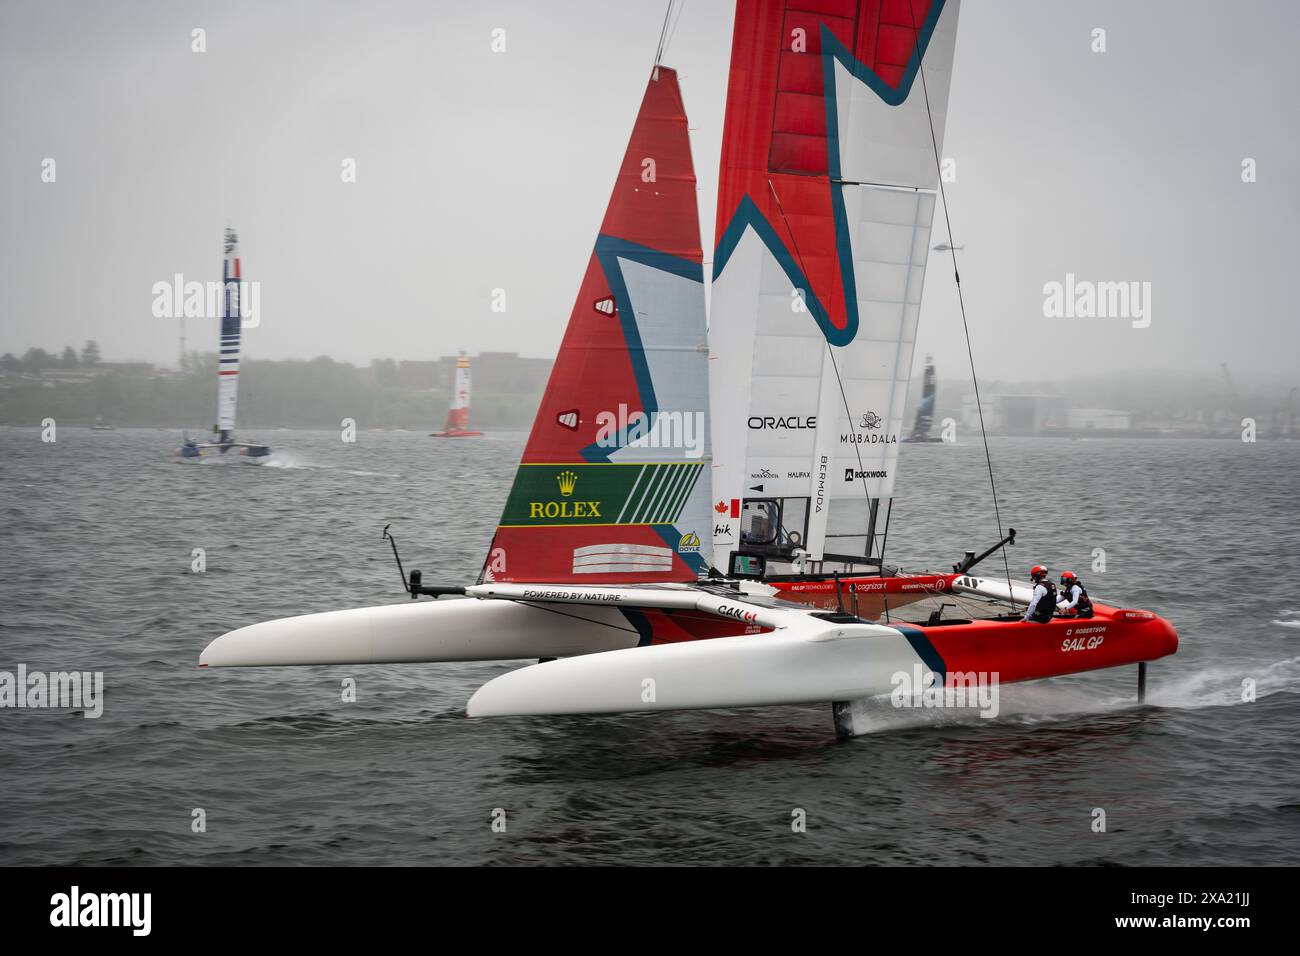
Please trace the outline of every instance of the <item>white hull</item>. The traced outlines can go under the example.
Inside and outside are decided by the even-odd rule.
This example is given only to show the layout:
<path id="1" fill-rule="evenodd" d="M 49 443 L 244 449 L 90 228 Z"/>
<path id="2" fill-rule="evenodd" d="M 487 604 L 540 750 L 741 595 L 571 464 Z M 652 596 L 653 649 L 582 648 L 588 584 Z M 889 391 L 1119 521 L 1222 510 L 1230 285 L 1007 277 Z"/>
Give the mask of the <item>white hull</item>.
<path id="1" fill-rule="evenodd" d="M 328 612 L 253 624 L 219 637 L 201 655 L 200 666 L 267 666 L 549 659 L 490 680 L 468 702 L 468 716 L 600 713 L 753 706 L 849 700 L 889 693 L 896 673 L 927 667 L 904 635 L 893 628 L 864 623 L 832 622 L 816 616 L 812 607 L 769 602 L 687 586 L 591 588 L 565 586 L 481 585 L 469 589 L 473 597 Z M 762 633 L 647 646 L 619 608 L 683 611 L 745 622 Z"/>
<path id="2" fill-rule="evenodd" d="M 467 710 L 470 717 L 599 713 L 780 705 L 858 699 L 891 692 L 895 673 L 911 673 L 920 660 L 901 633 L 875 625 L 839 625 L 842 635 L 820 639 L 801 632 L 750 635 L 655 646 L 542 663 L 510 672 L 487 683 L 470 699 Z"/>
<path id="3" fill-rule="evenodd" d="M 200 656 L 200 666 L 257 666 L 514 660 L 570 656 L 637 646 L 639 635 L 616 609 L 604 607 L 566 608 L 562 614 L 536 606 L 504 601 L 444 599 L 320 613 L 263 622 L 235 630 L 213 641 Z"/>

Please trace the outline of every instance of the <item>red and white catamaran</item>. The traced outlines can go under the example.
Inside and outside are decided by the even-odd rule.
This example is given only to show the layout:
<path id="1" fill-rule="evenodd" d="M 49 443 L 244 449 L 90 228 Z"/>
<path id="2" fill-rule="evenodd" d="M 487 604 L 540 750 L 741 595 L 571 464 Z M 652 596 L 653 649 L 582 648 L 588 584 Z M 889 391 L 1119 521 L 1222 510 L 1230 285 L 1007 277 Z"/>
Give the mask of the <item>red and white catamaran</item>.
<path id="1" fill-rule="evenodd" d="M 897 674 L 918 670 L 935 686 L 975 672 L 1017 681 L 1150 661 L 1176 651 L 1175 629 L 1153 613 L 1095 603 L 1095 617 L 1023 623 L 1030 588 L 976 577 L 969 570 L 1015 535 L 943 573 L 908 574 L 882 559 L 937 184 L 936 175 L 956 32 L 957 0 L 819 4 L 792 0 L 738 0 L 721 168 L 710 324 L 706 324 L 702 256 L 687 122 L 675 72 L 655 66 L 546 391 L 478 584 L 427 587 L 415 571 L 404 581 L 411 596 L 466 597 L 315 614 L 254 624 L 221 636 L 202 653 L 201 665 L 226 666 L 540 659 L 488 682 L 468 702 L 469 716 L 646 711 L 832 702 L 839 734 L 854 734 L 854 701 L 892 692 Z"/>

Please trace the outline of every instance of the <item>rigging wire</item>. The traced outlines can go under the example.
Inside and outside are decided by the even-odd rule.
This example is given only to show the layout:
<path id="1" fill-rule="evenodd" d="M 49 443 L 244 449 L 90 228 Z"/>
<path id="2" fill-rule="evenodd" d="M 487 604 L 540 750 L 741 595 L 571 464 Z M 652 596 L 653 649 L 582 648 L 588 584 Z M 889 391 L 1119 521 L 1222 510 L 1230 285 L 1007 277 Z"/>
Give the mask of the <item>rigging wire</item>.
<path id="1" fill-rule="evenodd" d="M 794 234 L 786 217 L 781 200 L 770 177 L 767 183 L 775 199 L 782 219 L 790 236 L 791 242 L 805 280 L 811 282 Z M 853 418 L 832 345 L 827 339 L 826 345 L 843 403 L 851 435 L 856 433 Z M 865 536 L 869 536 L 873 529 L 870 522 L 870 515 L 876 504 L 870 496 L 860 446 L 855 440 L 853 444 L 858 463 L 858 471 L 861 476 L 863 489 L 868 508 L 868 523 Z M 866 550 L 870 552 L 874 547 L 874 541 L 868 538 Z M 829 491 L 825 502 L 829 509 Z M 883 574 L 883 558 L 881 566 Z"/>
<path id="2" fill-rule="evenodd" d="M 677 8 L 677 13 L 672 26 L 668 33 L 667 38 L 663 45 L 663 53 L 666 53 L 673 40 L 685 6 L 685 0 L 682 1 Z"/>
<path id="3" fill-rule="evenodd" d="M 659 37 L 654 62 L 655 71 L 659 67 L 662 55 L 664 51 L 673 7 L 674 0 L 669 0 L 664 20 Z"/>
<path id="4" fill-rule="evenodd" d="M 998 530 L 999 540 L 1004 538 L 993 468 L 984 418 L 969 329 L 957 261 L 956 252 L 938 148 L 937 140 L 920 47 L 920 32 L 917 26 L 912 0 L 906 0 L 913 29 L 916 36 L 918 72 L 921 80 L 930 131 L 940 196 L 943 206 L 949 246 L 953 264 L 954 275 L 971 371 L 976 403 Z M 1014 608 L 1015 604 L 1011 597 L 1011 577 L 1005 543 L 1000 548 L 1003 558 L 1008 587 L 1008 603 Z"/>

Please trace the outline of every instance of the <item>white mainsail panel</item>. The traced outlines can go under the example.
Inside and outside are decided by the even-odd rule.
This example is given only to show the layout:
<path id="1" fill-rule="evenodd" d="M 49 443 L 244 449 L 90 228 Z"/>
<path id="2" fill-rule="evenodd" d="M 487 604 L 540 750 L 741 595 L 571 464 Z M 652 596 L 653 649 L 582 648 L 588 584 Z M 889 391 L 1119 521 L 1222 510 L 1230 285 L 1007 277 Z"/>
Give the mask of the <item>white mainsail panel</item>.
<path id="1" fill-rule="evenodd" d="M 454 391 L 450 407 L 452 411 L 469 408 L 471 383 L 470 367 L 468 361 L 463 359 L 458 361 L 455 376 Z"/>
<path id="2" fill-rule="evenodd" d="M 942 147 L 958 12 L 958 2 L 913 0 L 887 7 L 865 1 L 835 15 L 810 13 L 799 3 L 738 6 L 724 145 L 710 322 L 711 396 L 715 426 L 715 564 L 724 567 L 730 550 L 759 541 L 747 528 L 738 500 L 772 499 L 780 503 L 777 547 L 801 546 L 812 557 L 878 554 L 886 513 L 879 505 L 892 497 L 938 183 L 935 145 Z M 818 37 L 805 51 L 789 48 L 786 28 L 793 22 Z M 770 529 L 777 506 L 764 506 L 759 525 Z M 876 540 L 867 540 L 877 503 Z"/>
<path id="3" fill-rule="evenodd" d="M 942 152 L 955 45 L 959 7 L 957 0 L 950 0 L 941 7 L 924 48 L 923 78 L 919 69 L 896 88 L 889 88 L 851 57 L 828 56 L 835 76 L 835 100 L 838 129 L 828 132 L 838 136 L 839 169 L 831 168 L 832 177 L 845 181 L 937 189 L 938 182 L 931 131 L 931 119 L 940 157 Z M 916 16 L 924 39 L 926 18 Z"/>

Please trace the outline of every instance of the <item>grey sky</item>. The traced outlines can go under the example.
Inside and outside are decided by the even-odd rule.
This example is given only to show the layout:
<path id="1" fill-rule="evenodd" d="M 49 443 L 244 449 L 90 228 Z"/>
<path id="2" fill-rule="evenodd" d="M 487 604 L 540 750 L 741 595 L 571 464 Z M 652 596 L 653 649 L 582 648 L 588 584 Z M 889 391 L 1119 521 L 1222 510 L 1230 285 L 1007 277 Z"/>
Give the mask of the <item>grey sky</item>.
<path id="1" fill-rule="evenodd" d="M 150 286 L 179 272 L 189 279 L 219 279 L 221 230 L 228 219 L 240 231 L 246 276 L 262 282 L 262 325 L 245 338 L 253 357 L 417 358 L 501 348 L 549 357 L 560 339 L 652 61 L 664 2 L 195 2 L 6 2 L 0 9 L 0 208 L 6 232 L 0 274 L 6 293 L 0 352 L 99 340 L 107 358 L 175 362 L 176 323 L 152 317 Z M 957 181 L 947 187 L 980 374 L 1045 379 L 1083 369 L 1208 369 L 1225 360 L 1242 373 L 1286 375 L 1300 351 L 1292 285 L 1300 249 L 1295 96 L 1300 87 L 1300 6 L 1278 0 L 1225 8 L 1220 2 L 1072 2 L 964 0 L 944 153 L 957 162 Z M 721 0 L 688 0 L 664 62 L 679 69 L 692 125 L 706 259 L 710 258 L 732 5 Z M 1151 281 L 1151 328 L 1136 330 L 1124 319 L 1045 319 L 1042 286 L 1071 272 L 1081 279 Z M 933 351 L 946 378 L 962 373 L 966 359 L 948 259 L 934 252 L 927 281 L 916 359 Z M 216 348 L 213 325 L 190 322 L 191 347 Z M 1241 183 L 1242 157 L 1257 159 L 1259 182 Z M 207 29 L 207 54 L 189 52 L 194 27 Z M 1092 28 L 1106 28 L 1108 53 L 1090 52 Z M 57 160 L 58 183 L 40 182 L 42 158 Z M 345 156 L 358 161 L 358 183 L 339 181 Z M 491 289 L 507 289 L 507 312 L 490 311 Z M 507 53 L 489 50 L 495 27 L 506 28 Z"/>

